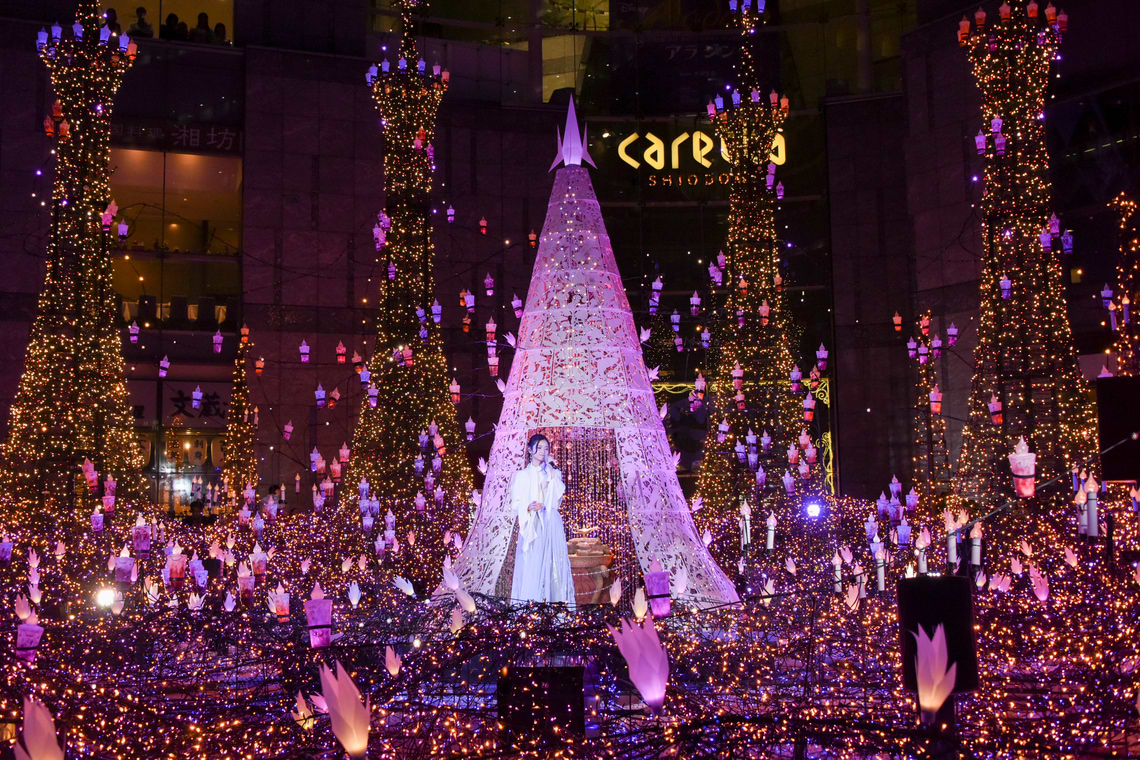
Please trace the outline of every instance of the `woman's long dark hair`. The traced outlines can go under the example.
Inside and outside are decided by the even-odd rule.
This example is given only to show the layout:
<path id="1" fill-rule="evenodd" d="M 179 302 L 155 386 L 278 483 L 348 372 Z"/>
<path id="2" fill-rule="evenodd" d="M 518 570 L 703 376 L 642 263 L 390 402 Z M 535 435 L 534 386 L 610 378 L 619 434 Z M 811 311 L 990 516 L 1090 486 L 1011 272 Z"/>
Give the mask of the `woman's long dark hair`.
<path id="1" fill-rule="evenodd" d="M 529 456 L 533 455 L 536 452 L 538 444 L 543 441 L 547 442 L 549 448 L 550 444 L 549 440 L 544 434 L 537 433 L 532 435 L 528 441 L 526 449 L 528 457 L 527 462 L 529 465 Z"/>

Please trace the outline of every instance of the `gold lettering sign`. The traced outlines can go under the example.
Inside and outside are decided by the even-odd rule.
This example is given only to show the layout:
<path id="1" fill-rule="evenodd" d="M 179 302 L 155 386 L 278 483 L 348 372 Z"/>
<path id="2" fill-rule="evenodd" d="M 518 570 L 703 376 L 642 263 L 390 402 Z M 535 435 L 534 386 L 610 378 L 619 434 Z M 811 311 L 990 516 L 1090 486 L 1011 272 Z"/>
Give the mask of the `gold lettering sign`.
<path id="1" fill-rule="evenodd" d="M 641 145 L 635 145 L 641 138 L 647 144 L 641 155 L 648 166 L 659 171 L 665 168 L 665 142 L 650 131 L 642 135 L 634 131 L 618 144 L 618 154 L 622 161 L 636 170 L 642 163 L 630 152 L 639 149 Z M 711 168 L 713 162 L 708 157 L 716 144 L 712 136 L 700 130 L 691 133 L 683 132 L 670 142 L 669 156 L 671 169 L 682 169 L 681 149 L 686 142 L 691 142 L 692 160 L 702 168 Z M 783 165 L 786 160 L 786 144 L 784 135 L 778 132 L 773 142 L 769 160 L 776 165 Z M 724 141 L 720 139 L 719 150 L 719 157 L 727 162 L 728 154 Z"/>

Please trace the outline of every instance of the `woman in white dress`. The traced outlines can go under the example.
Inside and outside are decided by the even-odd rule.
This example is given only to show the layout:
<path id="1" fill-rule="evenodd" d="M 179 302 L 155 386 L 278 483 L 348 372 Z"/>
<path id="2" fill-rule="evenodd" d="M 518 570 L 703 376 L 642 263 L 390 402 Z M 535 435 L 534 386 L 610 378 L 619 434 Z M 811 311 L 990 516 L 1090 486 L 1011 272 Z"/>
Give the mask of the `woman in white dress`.
<path id="1" fill-rule="evenodd" d="M 549 458 L 549 441 L 544 435 L 536 434 L 530 438 L 527 447 L 528 465 L 514 474 L 511 484 L 511 503 L 518 520 L 518 535 L 511 596 L 514 601 L 533 601 L 574 605 L 575 595 L 564 527 L 559 510 L 565 489 L 561 474 Z"/>

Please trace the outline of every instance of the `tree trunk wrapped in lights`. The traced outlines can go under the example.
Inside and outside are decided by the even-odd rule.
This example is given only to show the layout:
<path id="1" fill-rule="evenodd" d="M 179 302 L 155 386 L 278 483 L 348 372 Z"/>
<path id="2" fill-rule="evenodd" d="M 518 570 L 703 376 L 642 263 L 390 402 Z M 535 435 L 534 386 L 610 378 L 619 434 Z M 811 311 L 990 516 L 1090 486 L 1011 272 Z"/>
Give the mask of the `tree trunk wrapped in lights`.
<path id="1" fill-rule="evenodd" d="M 804 422 L 803 403 L 808 390 L 793 391 L 789 379 L 795 365 L 789 338 L 790 318 L 784 296 L 775 218 L 778 191 L 771 154 L 787 112 L 787 100 L 762 91 L 753 48 L 755 31 L 763 19 L 747 5 L 739 13 L 742 41 L 738 88 L 732 95 L 732 104 L 710 103 L 710 112 L 717 135 L 722 140 L 731 168 L 729 230 L 726 245 L 725 297 L 713 337 L 709 360 L 710 382 L 709 428 L 697 488 L 705 506 L 697 515 L 698 527 L 713 534 L 713 553 L 723 564 L 736 559 L 740 497 L 745 495 L 762 514 L 793 503 L 798 513 L 803 496 L 823 492 L 821 466 L 812 464 L 808 481 L 800 477 L 785 455 L 790 446 L 796 446 L 802 429 L 814 426 Z M 758 447 L 759 465 L 766 473 L 766 485 L 757 485 L 755 473 L 734 451 L 751 429 L 759 437 L 766 431 L 772 440 L 769 450 Z M 738 364 L 744 371 L 742 387 L 744 406 L 741 410 L 731 372 Z M 780 479 L 786 469 L 796 478 L 796 496 L 788 496 Z M 722 439 L 715 427 L 727 418 L 729 431 Z"/>
<path id="2" fill-rule="evenodd" d="M 1120 257 L 1117 269 L 1117 284 L 1112 303 L 1116 304 L 1118 316 L 1116 335 L 1110 352 L 1115 359 L 1115 365 L 1108 367 L 1118 376 L 1132 376 L 1140 374 L 1140 322 L 1134 314 L 1135 302 L 1140 295 L 1140 215 L 1137 211 L 1137 202 L 1122 192 L 1109 204 L 1120 213 Z"/>
<path id="3" fill-rule="evenodd" d="M 227 486 L 237 497 L 240 506 L 244 489 L 248 486 L 256 488 L 258 481 L 258 470 L 255 443 L 257 414 L 250 406 L 247 366 L 248 351 L 251 345 L 244 336 L 238 347 L 238 352 L 233 371 L 231 397 L 227 413 L 227 429 L 224 440 L 224 456 L 223 477 Z"/>
<path id="4" fill-rule="evenodd" d="M 986 28 L 984 11 L 977 12 L 975 29 L 961 43 L 968 48 L 972 70 L 983 97 L 983 125 L 977 142 L 984 157 L 985 192 L 981 201 L 983 258 L 978 336 L 968 420 L 963 435 L 963 448 L 954 482 L 955 494 L 988 506 L 1013 495 L 1005 460 L 1020 435 L 1038 455 L 1039 480 L 1043 481 L 1063 472 L 1095 450 L 1095 425 L 1086 382 L 1080 370 L 1067 313 L 1061 266 L 1057 257 L 1058 229 L 1050 229 L 1050 188 L 1044 119 L 1046 90 L 1062 32 L 1058 23 L 1029 17 L 1025 9 L 1014 6 L 1008 18 Z M 994 395 L 1001 404 L 1001 415 L 992 415 L 988 407 Z M 1002 281 L 1009 281 L 1008 295 L 1002 293 Z"/>
<path id="5" fill-rule="evenodd" d="M 11 411 L 8 438 L 3 448 L 7 491 L 20 498 L 40 500 L 49 510 L 65 508 L 73 503 L 73 487 L 84 459 L 91 459 L 102 478 L 112 475 L 118 484 L 116 494 L 120 503 L 135 501 L 143 494 L 142 460 L 128 398 L 112 282 L 112 260 L 108 249 L 114 223 L 109 181 L 110 127 L 114 97 L 133 58 L 133 50 L 121 49 L 117 36 L 101 42 L 99 4 L 85 0 L 78 7 L 75 27 L 41 40 L 40 55 L 49 72 L 60 109 L 54 113 L 57 165 L 50 203 L 50 226 L 46 252 L 46 273 L 19 386 Z"/>
<path id="6" fill-rule="evenodd" d="M 413 34 L 412 10 L 423 10 L 426 3 L 406 0 L 400 3 L 404 30 L 397 61 L 386 61 L 369 74 L 384 133 L 385 212 L 391 224 L 377 257 L 378 265 L 395 264 L 394 277 L 384 278 L 380 285 L 377 333 L 368 366 L 378 392 L 375 406 L 368 400 L 363 401 L 352 443 L 352 453 L 345 482 L 353 485 L 365 477 L 384 514 L 389 508 L 397 517 L 397 534 L 404 545 L 408 576 L 419 583 L 436 582 L 444 550 L 440 538 L 446 531 L 467 532 L 473 482 L 463 446 L 463 438 L 448 390 L 451 374 L 444 355 L 441 331 L 430 315 L 434 292 L 431 205 L 432 174 L 437 114 L 450 74 L 420 60 Z M 424 475 L 432 472 L 431 460 L 439 453 L 443 463 L 430 489 L 412 467 L 418 453 L 425 459 Z M 436 423 L 439 437 L 420 444 L 421 433 Z M 412 507 L 418 490 L 424 492 L 427 507 L 421 511 Z M 355 487 L 344 489 L 352 504 L 358 498 Z M 417 533 L 414 546 L 403 541 L 409 531 Z M 445 493 L 443 505 L 433 497 L 436 487 Z M 396 351 L 404 352 L 401 362 L 392 358 Z M 417 317 L 417 307 L 424 311 L 424 319 Z"/>
<path id="7" fill-rule="evenodd" d="M 943 413 L 942 392 L 938 385 L 938 363 L 942 349 L 939 336 L 929 332 L 930 314 L 925 314 L 925 329 L 920 325 L 919 333 L 913 338 L 917 347 L 926 347 L 921 361 L 918 352 L 914 357 L 915 382 L 912 411 L 912 475 L 920 504 L 924 505 L 923 515 L 941 515 L 941 508 L 934 503 L 936 499 L 950 492 L 950 471 L 948 450 L 946 440 L 946 418 Z M 923 336 L 923 328 L 928 334 Z"/>

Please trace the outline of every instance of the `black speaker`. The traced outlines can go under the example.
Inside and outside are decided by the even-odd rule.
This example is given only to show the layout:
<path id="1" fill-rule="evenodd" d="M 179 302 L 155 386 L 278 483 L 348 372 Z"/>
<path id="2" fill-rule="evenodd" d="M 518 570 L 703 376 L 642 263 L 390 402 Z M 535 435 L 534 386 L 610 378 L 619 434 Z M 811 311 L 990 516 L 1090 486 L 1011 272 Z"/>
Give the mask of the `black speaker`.
<path id="1" fill-rule="evenodd" d="M 959 576 L 919 576 L 899 580 L 897 587 L 904 688 L 917 692 L 915 669 L 918 626 L 922 625 L 927 634 L 932 637 L 938 625 L 944 625 L 948 654 L 948 664 L 957 663 L 954 693 L 973 691 L 978 687 L 978 668 L 973 617 L 971 579 Z"/>
<path id="2" fill-rule="evenodd" d="M 562 743 L 584 735 L 584 668 L 578 667 L 514 667 L 504 668 L 498 680 L 497 689 L 498 712 L 503 742 L 508 745 L 531 744 Z"/>
<path id="3" fill-rule="evenodd" d="M 1131 440 L 1132 433 L 1140 432 L 1140 376 L 1098 378 L 1096 382 L 1099 450 L 1103 450 L 1123 440 L 1127 441 L 1101 457 L 1101 481 L 1140 481 L 1140 440 Z"/>
<path id="4" fill-rule="evenodd" d="M 202 560 L 203 568 L 207 570 L 208 576 L 211 579 L 216 579 L 221 577 L 222 565 L 222 560 L 214 558 L 207 558 Z"/>

